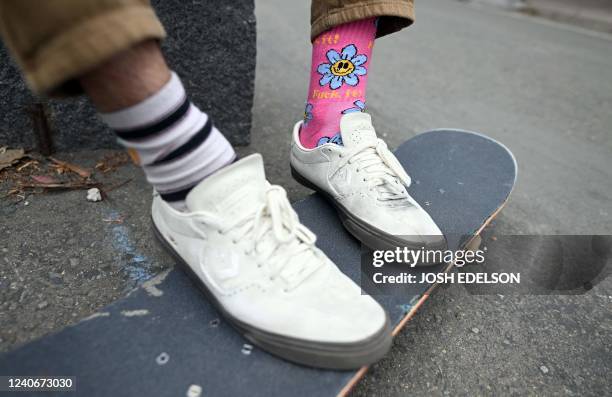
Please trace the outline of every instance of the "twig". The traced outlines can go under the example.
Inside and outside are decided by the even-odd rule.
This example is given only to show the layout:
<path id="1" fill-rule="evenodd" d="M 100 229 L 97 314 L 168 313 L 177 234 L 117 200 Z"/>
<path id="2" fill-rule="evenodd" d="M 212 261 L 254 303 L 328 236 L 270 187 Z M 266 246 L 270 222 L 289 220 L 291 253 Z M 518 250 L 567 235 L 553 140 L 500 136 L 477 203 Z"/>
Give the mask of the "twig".
<path id="1" fill-rule="evenodd" d="M 83 178 L 89 178 L 91 175 L 91 171 L 85 169 L 79 166 L 63 161 L 62 161 L 50 156 L 49 159 L 51 160 L 58 165 L 64 167 L 77 174 Z"/>
<path id="2" fill-rule="evenodd" d="M 21 188 L 37 188 L 60 189 L 77 189 L 93 187 L 99 187 L 101 183 L 95 182 L 67 182 L 63 183 L 51 183 L 47 184 L 35 183 L 20 183 L 19 186 Z"/>
<path id="3" fill-rule="evenodd" d="M 19 172 L 33 164 L 37 163 L 39 162 L 35 160 L 31 160 L 16 168 L 18 169 L 15 169 Z"/>

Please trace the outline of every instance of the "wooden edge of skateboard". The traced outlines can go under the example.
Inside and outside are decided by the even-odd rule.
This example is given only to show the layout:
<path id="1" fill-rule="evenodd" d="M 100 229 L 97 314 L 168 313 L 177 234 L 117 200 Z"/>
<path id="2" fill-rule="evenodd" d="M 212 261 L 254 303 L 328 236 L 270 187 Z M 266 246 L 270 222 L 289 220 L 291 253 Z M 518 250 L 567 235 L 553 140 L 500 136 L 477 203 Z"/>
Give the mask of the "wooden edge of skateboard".
<path id="1" fill-rule="evenodd" d="M 420 307 L 429 297 L 438 286 L 438 283 L 434 283 L 430 287 L 411 308 L 404 317 L 394 328 L 392 332 L 392 336 L 395 337 L 414 316 Z M 363 377 L 367 372 L 370 366 L 364 366 L 359 369 L 349 381 L 341 390 L 337 395 L 337 397 L 346 397 L 348 394 Z M 467 247 L 478 237 L 485 227 L 489 225 L 491 221 L 497 217 L 508 201 L 510 194 L 506 199 L 486 220 L 465 245 Z M 447 273 L 453 268 L 454 264 L 450 263 L 444 270 L 444 273 Z"/>

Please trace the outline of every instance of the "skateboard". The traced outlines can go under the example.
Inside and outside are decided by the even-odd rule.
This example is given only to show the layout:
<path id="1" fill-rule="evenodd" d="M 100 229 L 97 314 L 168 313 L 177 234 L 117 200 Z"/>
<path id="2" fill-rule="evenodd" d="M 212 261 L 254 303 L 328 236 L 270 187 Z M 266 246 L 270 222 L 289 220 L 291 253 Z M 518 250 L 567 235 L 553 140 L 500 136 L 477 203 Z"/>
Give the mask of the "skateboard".
<path id="1" fill-rule="evenodd" d="M 130 294 L 75 325 L 32 342 L 0 356 L 0 375 L 31 376 L 75 376 L 77 396 L 209 396 L 346 395 L 367 372 L 367 366 L 355 371 L 320 370 L 287 362 L 253 346 L 233 329 L 191 283 L 184 273 L 177 269 L 166 271 Z M 446 236 L 449 250 L 474 249 L 479 245 L 479 234 L 503 208 L 515 184 L 517 168 L 513 154 L 500 143 L 480 134 L 459 130 L 434 130 L 417 135 L 400 145 L 395 154 L 413 180 L 408 192 L 427 210 Z M 343 227 L 332 206 L 320 194 L 313 194 L 293 204 L 301 221 L 318 235 L 317 245 L 350 277 L 359 282 L 363 275 L 361 269 L 362 247 Z M 394 335 L 400 332 L 434 290 L 436 284 L 420 283 L 406 286 L 402 293 L 374 296 L 388 311 L 394 325 Z M 449 272 L 454 267 L 451 263 L 413 269 L 409 272 Z"/>

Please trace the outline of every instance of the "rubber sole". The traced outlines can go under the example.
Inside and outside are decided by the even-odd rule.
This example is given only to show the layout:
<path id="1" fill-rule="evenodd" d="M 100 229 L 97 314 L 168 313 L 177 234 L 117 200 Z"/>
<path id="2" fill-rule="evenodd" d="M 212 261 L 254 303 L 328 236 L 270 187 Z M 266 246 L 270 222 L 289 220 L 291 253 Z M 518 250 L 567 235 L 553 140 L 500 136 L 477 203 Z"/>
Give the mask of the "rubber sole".
<path id="1" fill-rule="evenodd" d="M 255 345 L 272 354 L 292 362 L 312 367 L 341 370 L 353 370 L 380 360 L 390 349 L 392 342 L 392 327 L 387 314 L 384 325 L 379 332 L 367 339 L 356 343 L 333 343 L 317 342 L 293 338 L 268 332 L 251 326 L 240 321 L 227 312 L 206 285 L 166 240 L 153 221 L 152 225 L 155 236 L 164 248 L 174 257 L 181 268 L 221 314 L 242 336 Z"/>
<path id="2" fill-rule="evenodd" d="M 292 166 L 290 167 L 292 176 L 298 183 L 320 194 L 329 202 L 333 205 L 337 212 L 344 227 L 357 239 L 369 248 L 376 250 L 393 250 L 397 247 L 406 247 L 409 249 L 418 250 L 422 248 L 429 250 L 438 250 L 443 251 L 447 249 L 447 244 L 445 238 L 443 242 L 423 246 L 423 243 L 412 243 L 385 232 L 357 218 L 353 215 L 343 206 L 339 203 L 328 193 L 319 188 L 302 175 Z M 437 265 L 437 263 L 426 263 L 420 262 L 415 265 L 422 267 Z"/>

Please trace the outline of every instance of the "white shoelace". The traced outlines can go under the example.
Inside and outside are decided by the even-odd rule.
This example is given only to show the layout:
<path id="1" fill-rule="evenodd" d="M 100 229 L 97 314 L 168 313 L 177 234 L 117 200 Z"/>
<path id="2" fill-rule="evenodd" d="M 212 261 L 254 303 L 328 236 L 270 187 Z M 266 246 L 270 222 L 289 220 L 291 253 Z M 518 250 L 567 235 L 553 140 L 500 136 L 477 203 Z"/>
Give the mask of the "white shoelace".
<path id="1" fill-rule="evenodd" d="M 364 143 L 356 146 L 349 151 L 338 164 L 338 169 L 340 169 L 348 164 L 357 163 L 357 170 L 362 171 L 364 180 L 371 183 L 371 186 L 379 192 L 379 200 L 383 201 L 396 200 L 401 200 L 405 201 L 407 197 L 407 193 L 404 187 L 410 186 L 411 180 L 397 159 L 388 149 L 385 143 L 380 139 Z"/>
<path id="2" fill-rule="evenodd" d="M 253 244 L 246 252 L 257 254 L 261 266 L 265 265 L 269 269 L 271 279 L 279 275 L 289 283 L 290 288 L 294 288 L 316 270 L 322 262 L 320 257 L 321 253 L 315 246 L 316 236 L 307 228 L 299 222 L 298 216 L 290 204 L 284 189 L 279 186 L 270 186 L 266 193 L 266 199 L 256 211 L 221 229 L 221 233 L 227 233 L 235 231 L 233 235 L 234 242 L 247 238 Z"/>

